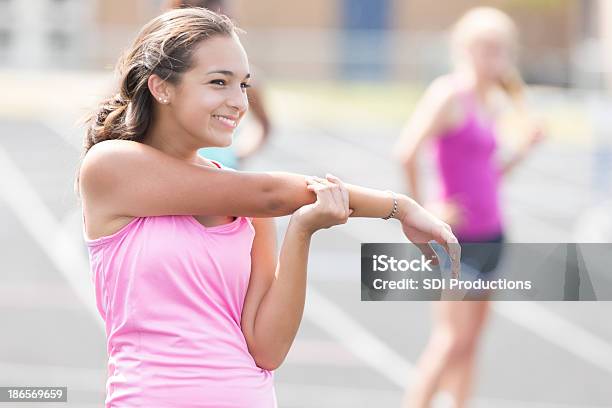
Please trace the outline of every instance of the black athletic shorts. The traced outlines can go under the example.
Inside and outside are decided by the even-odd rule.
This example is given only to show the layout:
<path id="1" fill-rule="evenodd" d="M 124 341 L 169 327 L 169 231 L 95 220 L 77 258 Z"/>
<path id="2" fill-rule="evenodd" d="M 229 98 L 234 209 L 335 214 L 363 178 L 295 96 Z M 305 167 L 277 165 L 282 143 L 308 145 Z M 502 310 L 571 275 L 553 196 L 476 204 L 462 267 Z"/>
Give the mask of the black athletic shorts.
<path id="1" fill-rule="evenodd" d="M 486 274 L 494 270 L 498 265 L 501 258 L 503 246 L 505 240 L 504 233 L 499 234 L 490 238 L 474 240 L 459 240 L 461 247 L 461 262 L 469 266 L 482 274 Z"/>

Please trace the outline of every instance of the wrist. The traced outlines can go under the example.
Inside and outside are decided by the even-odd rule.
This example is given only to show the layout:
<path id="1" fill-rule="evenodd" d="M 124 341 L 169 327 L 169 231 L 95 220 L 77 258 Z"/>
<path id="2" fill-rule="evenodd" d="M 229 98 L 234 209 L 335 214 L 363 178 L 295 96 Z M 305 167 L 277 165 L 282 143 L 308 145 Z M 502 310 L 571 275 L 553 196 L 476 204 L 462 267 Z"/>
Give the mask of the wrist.
<path id="1" fill-rule="evenodd" d="M 512 162 L 517 163 L 525 159 L 529 152 L 530 148 L 529 146 L 524 146 L 518 150 L 515 154 L 511 161 Z"/>
<path id="2" fill-rule="evenodd" d="M 289 224 L 287 228 L 287 233 L 295 234 L 301 238 L 305 240 L 309 240 L 316 231 L 317 230 L 308 225 L 298 216 L 292 214 Z"/>
<path id="3" fill-rule="evenodd" d="M 398 206 L 398 210 L 395 218 L 401 221 L 406 218 L 407 215 L 418 205 L 416 201 L 404 194 L 397 194 Z"/>

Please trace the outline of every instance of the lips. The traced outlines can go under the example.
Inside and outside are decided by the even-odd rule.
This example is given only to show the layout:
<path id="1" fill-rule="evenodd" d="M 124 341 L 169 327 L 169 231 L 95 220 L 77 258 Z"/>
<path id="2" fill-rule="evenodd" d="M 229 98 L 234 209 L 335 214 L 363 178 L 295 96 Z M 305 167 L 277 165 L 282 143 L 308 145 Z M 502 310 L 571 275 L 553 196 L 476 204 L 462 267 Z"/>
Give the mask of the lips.
<path id="1" fill-rule="evenodd" d="M 221 123 L 227 127 L 232 129 L 236 128 L 238 122 L 237 117 L 228 116 L 220 115 L 212 115 L 213 118 Z"/>

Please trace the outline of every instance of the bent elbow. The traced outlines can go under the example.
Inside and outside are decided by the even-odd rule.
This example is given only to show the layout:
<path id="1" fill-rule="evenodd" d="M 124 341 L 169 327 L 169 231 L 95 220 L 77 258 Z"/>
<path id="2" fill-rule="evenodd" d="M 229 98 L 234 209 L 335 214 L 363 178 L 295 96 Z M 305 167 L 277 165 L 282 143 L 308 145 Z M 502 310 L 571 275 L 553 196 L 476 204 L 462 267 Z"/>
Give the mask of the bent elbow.
<path id="1" fill-rule="evenodd" d="M 268 371 L 273 371 L 279 368 L 284 361 L 286 354 L 278 355 L 268 355 L 254 356 L 254 359 L 257 366 Z"/>
<path id="2" fill-rule="evenodd" d="M 413 170 L 416 164 L 416 157 L 413 155 L 401 155 L 403 156 L 399 156 L 398 161 L 401 166 L 405 171 L 409 172 Z"/>
<path id="3" fill-rule="evenodd" d="M 257 366 L 268 371 L 273 371 L 280 367 L 289 352 L 290 344 L 278 343 L 274 344 L 269 344 L 266 346 L 261 345 L 257 348 L 253 347 L 249 348 L 252 356 Z"/>

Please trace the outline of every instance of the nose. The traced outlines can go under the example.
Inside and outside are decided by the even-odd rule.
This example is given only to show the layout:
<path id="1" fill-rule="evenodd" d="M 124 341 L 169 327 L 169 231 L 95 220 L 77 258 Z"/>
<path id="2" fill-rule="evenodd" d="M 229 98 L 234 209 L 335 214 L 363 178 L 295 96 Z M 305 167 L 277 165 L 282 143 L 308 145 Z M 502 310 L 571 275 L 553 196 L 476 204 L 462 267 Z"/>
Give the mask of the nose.
<path id="1" fill-rule="evenodd" d="M 231 94 L 228 99 L 228 105 L 235 110 L 240 114 L 244 113 L 248 108 L 249 104 L 246 92 L 244 90 L 240 85 L 237 89 L 232 89 Z"/>

